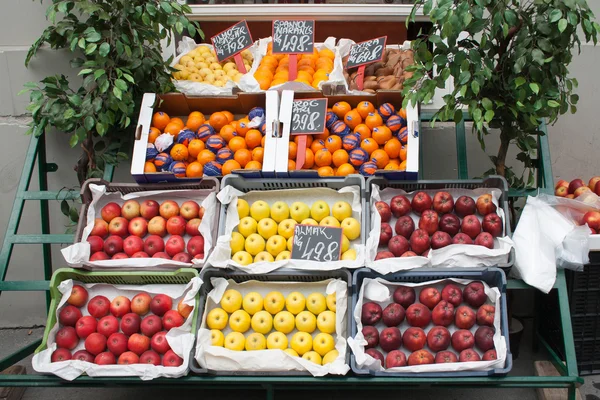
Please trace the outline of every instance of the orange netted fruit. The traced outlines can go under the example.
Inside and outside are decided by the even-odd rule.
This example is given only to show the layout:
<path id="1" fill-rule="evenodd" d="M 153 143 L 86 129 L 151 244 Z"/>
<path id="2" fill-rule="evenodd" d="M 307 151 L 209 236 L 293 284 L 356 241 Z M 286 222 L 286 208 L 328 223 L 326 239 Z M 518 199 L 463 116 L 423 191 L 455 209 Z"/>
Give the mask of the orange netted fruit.
<path id="1" fill-rule="evenodd" d="M 245 166 L 248 162 L 252 161 L 252 151 L 249 150 L 244 148 L 244 149 L 237 150 L 234 154 L 234 160 L 238 162 L 241 166 L 241 167 L 245 167 Z"/>
<path id="2" fill-rule="evenodd" d="M 188 150 L 186 146 L 182 144 L 175 144 L 171 150 L 170 153 L 171 157 L 176 161 L 186 161 L 189 155 L 189 154 Z"/>
<path id="3" fill-rule="evenodd" d="M 341 101 L 342 102 L 337 102 L 333 105 L 332 110 L 338 117 L 339 119 L 343 120 L 345 114 L 351 111 L 351 107 L 347 102 Z"/>
<path id="4" fill-rule="evenodd" d="M 392 138 L 385 143 L 384 148 L 386 152 L 390 157 L 395 159 L 395 158 L 399 157 L 399 155 L 402 145 L 398 139 L 396 138 Z"/>
<path id="5" fill-rule="evenodd" d="M 262 138 L 262 134 L 259 130 L 255 129 L 252 129 L 248 130 L 245 136 L 245 140 L 248 148 L 253 149 L 259 146 L 260 146 Z"/>
<path id="6" fill-rule="evenodd" d="M 221 128 L 229 123 L 229 121 L 226 114 L 225 114 L 221 112 L 214 112 L 209 118 L 209 124 L 218 132 L 219 132 Z"/>
<path id="7" fill-rule="evenodd" d="M 202 140 L 198 139 L 194 139 L 188 143 L 188 149 L 189 155 L 195 159 L 197 159 L 197 157 L 201 151 L 205 149 L 205 144 Z"/>
<path id="8" fill-rule="evenodd" d="M 349 158 L 349 156 L 346 150 L 340 149 L 332 153 L 332 161 L 335 166 L 338 167 L 348 162 Z"/>
<path id="9" fill-rule="evenodd" d="M 157 112 L 153 115 L 152 122 L 152 126 L 153 126 L 162 131 L 167 125 L 170 121 L 170 117 L 166 113 L 162 112 Z"/>
<path id="10" fill-rule="evenodd" d="M 233 171 L 236 170 L 241 169 L 241 165 L 237 161 L 233 160 L 230 159 L 225 162 L 222 167 L 222 175 L 224 176 L 229 174 Z"/>
<path id="11" fill-rule="evenodd" d="M 194 161 L 196 162 L 191 162 L 186 168 L 186 176 L 195 178 L 196 177 L 202 177 L 203 175 L 203 166 L 200 162 Z"/>
<path id="12" fill-rule="evenodd" d="M 389 162 L 389 157 L 385 150 L 381 149 L 378 149 L 374 151 L 370 155 L 371 160 L 374 161 L 379 169 L 383 169 Z"/>
<path id="13" fill-rule="evenodd" d="M 246 141 L 243 137 L 237 136 L 235 137 L 234 137 L 229 141 L 228 145 L 229 149 L 235 153 L 235 152 L 241 149 L 246 149 L 247 147 Z"/>

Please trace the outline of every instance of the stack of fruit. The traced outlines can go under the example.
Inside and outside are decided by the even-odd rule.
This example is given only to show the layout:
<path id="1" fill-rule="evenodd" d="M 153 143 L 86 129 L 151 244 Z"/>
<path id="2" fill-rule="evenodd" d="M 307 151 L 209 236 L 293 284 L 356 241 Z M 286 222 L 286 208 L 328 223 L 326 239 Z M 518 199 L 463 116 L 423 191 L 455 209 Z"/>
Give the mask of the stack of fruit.
<path id="1" fill-rule="evenodd" d="M 341 260 L 356 260 L 356 249 L 350 248 L 350 242 L 360 238 L 361 230 L 361 223 L 352 216 L 352 207 L 347 201 L 337 201 L 331 209 L 327 201 L 315 201 L 311 207 L 301 201 L 293 202 L 290 206 L 282 201 L 277 201 L 270 206 L 266 201 L 255 201 L 250 205 L 245 199 L 238 199 L 236 206 L 240 220 L 236 231 L 232 232 L 230 244 L 232 260 L 243 266 L 258 262 L 270 262 L 290 259 L 292 250 L 295 224 L 329 226 L 343 229 L 341 255 Z"/>
<path id="2" fill-rule="evenodd" d="M 600 176 L 591 178 L 587 186 L 582 179 L 576 179 L 570 182 L 563 180 L 558 181 L 555 187 L 555 196 L 564 197 L 574 199 L 588 192 L 593 193 L 600 196 Z M 582 218 L 574 221 L 578 224 L 581 225 L 587 224 L 593 234 L 598 234 L 600 231 L 600 211 L 588 211 L 581 217 Z"/>
<path id="3" fill-rule="evenodd" d="M 204 259 L 205 255 L 204 244 L 204 239 L 199 230 L 200 225 L 204 216 L 204 208 L 191 200 L 183 202 L 180 207 L 177 202 L 170 200 L 165 201 L 161 204 L 154 200 L 145 200 L 140 203 L 134 199 L 125 201 L 122 206 L 114 202 L 107 203 L 101 210 L 100 217 L 95 219 L 93 228 L 87 239 L 91 249 L 89 261 L 98 261 L 111 259 L 144 258 L 159 258 L 187 263 L 191 263 L 193 259 Z"/>
<path id="4" fill-rule="evenodd" d="M 335 349 L 336 319 L 336 293 L 326 295 L 317 291 L 305 297 L 300 291 L 289 292 L 286 297 L 281 291 L 270 291 L 264 298 L 259 292 L 250 292 L 243 296 L 238 290 L 230 289 L 223 294 L 219 307 L 211 309 L 206 316 L 206 325 L 211 331 L 211 345 L 237 351 L 251 351 L 269 349 L 279 349 L 295 357 L 301 357 L 319 365 L 325 365 L 334 361 L 340 353 Z"/>
<path id="5" fill-rule="evenodd" d="M 377 109 L 370 101 L 361 101 L 354 110 L 346 101 L 336 102 L 327 112 L 325 133 L 318 135 L 308 135 L 305 162 L 302 168 L 317 170 L 320 176 L 345 176 L 358 172 L 365 176 L 371 176 L 379 169 L 398 171 L 406 170 L 408 132 L 406 120 L 406 111 L 402 109 L 396 110 L 392 104 L 386 102 Z M 297 146 L 298 136 L 289 145 L 289 153 L 288 170 L 294 170 L 296 166 L 295 161 L 297 153 Z"/>
<path id="6" fill-rule="evenodd" d="M 213 47 L 209 45 L 201 45 L 182 56 L 179 60 L 173 67 L 176 71 L 172 73 L 173 78 L 177 80 L 187 80 L 200 83 L 204 83 L 219 87 L 224 87 L 228 81 L 238 82 L 243 75 L 238 69 L 235 63 L 230 60 L 219 62 Z M 246 70 L 249 71 L 253 62 L 253 56 L 249 50 L 244 50 L 241 53 Z"/>
<path id="7" fill-rule="evenodd" d="M 180 301 L 173 310 L 173 299 L 165 294 L 158 294 L 153 297 L 145 292 L 138 293 L 131 300 L 124 296 L 117 296 L 112 301 L 103 295 L 98 295 L 88 300 L 88 291 L 80 285 L 74 285 L 66 304 L 58 313 L 58 322 L 60 326 L 56 334 L 55 341 L 57 348 L 51 355 L 51 363 L 72 360 L 80 360 L 100 365 L 121 364 L 143 364 L 162 365 L 166 367 L 177 367 L 182 365 L 183 361 L 171 348 L 166 338 L 167 333 L 173 328 L 181 327 L 194 308 Z M 82 315 L 82 309 L 86 309 L 89 315 Z M 78 347 L 83 348 L 72 353 Z"/>
<path id="8" fill-rule="evenodd" d="M 404 81 L 412 77 L 413 73 L 405 69 L 414 64 L 414 54 L 413 50 L 407 50 L 388 48 L 384 52 L 382 61 L 371 64 L 365 67 L 363 82 L 363 91 L 371 93 L 375 93 L 378 90 L 402 90 Z M 345 71 L 344 75 L 350 90 L 358 90 L 357 81 L 358 72 L 356 67 L 353 70 Z M 343 61 L 347 63 L 347 55 Z"/>
<path id="9" fill-rule="evenodd" d="M 412 202 L 406 195 L 397 195 L 392 198 L 389 204 L 383 201 L 376 201 L 375 207 L 381 218 L 381 228 L 379 240 L 379 252 L 374 260 L 397 257 L 407 257 L 421 255 L 426 257 L 431 249 L 438 249 L 454 244 L 480 245 L 490 249 L 494 249 L 494 238 L 503 235 L 503 220 L 496 212 L 497 206 L 493 203 L 492 194 L 485 194 L 478 197 L 476 201 L 471 197 L 462 195 L 455 201 L 450 193 L 443 191 L 437 192 L 432 199 L 428 193 L 420 191 L 412 194 Z M 481 223 L 476 211 L 483 218 Z M 393 229 L 392 216 L 396 219 Z"/>
<path id="10" fill-rule="evenodd" d="M 495 306 L 488 301 L 484 286 L 481 282 L 475 281 L 470 283 L 462 291 L 460 285 L 453 283 L 446 284 L 440 292 L 435 286 L 417 287 L 419 303 L 415 303 L 417 296 L 415 288 L 406 286 L 397 286 L 390 300 L 382 303 L 368 302 L 363 304 L 361 313 L 362 333 L 367 342 L 365 353 L 380 361 L 383 368 L 391 368 L 426 364 L 483 361 L 496 360 L 497 356 L 493 341 L 494 333 Z M 455 352 L 448 350 L 451 346 Z M 401 325 L 404 331 L 399 330 Z M 385 357 L 382 352 L 387 353 Z"/>
<path id="11" fill-rule="evenodd" d="M 303 83 L 316 89 L 319 89 L 319 83 L 327 81 L 334 67 L 335 52 L 323 46 L 321 50 L 314 49 L 313 54 L 303 54 L 297 56 L 297 78 L 293 81 Z M 283 84 L 289 81 L 289 55 L 277 54 L 272 54 L 272 42 L 269 41 L 266 54 L 261 60 L 259 66 L 255 72 L 254 77 L 258 83 L 261 90 L 266 90 L 272 87 Z"/>
<path id="12" fill-rule="evenodd" d="M 264 120 L 265 112 L 263 108 L 255 107 L 244 117 L 235 121 L 233 113 L 227 111 L 215 112 L 206 120 L 204 114 L 198 111 L 190 113 L 185 123 L 179 118 L 170 118 L 165 112 L 158 112 L 153 115 L 148 141 L 144 173 L 168 171 L 179 177 L 198 178 L 204 176 L 224 176 L 238 169 L 261 169 L 264 151 L 264 137 L 265 129 Z"/>

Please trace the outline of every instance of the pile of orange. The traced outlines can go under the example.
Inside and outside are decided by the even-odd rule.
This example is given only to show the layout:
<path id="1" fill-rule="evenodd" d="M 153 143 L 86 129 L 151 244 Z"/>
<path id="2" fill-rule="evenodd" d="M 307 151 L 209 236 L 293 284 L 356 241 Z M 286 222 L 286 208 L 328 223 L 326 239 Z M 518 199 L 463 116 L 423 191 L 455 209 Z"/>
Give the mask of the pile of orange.
<path id="1" fill-rule="evenodd" d="M 396 111 L 391 104 L 386 103 L 377 108 L 371 103 L 367 101 L 360 102 L 355 109 L 346 102 L 341 101 L 334 104 L 332 108 L 328 108 L 328 127 L 322 135 L 307 135 L 307 144 L 305 160 L 302 169 L 310 169 L 317 170 L 320 176 L 344 176 L 356 173 L 371 175 L 378 169 L 401 171 L 406 171 L 407 150 L 406 111 L 402 109 Z M 289 152 L 288 171 L 295 170 L 299 136 L 295 136 L 293 141 L 289 142 Z M 357 148 L 363 149 L 358 154 L 367 155 L 363 160 L 352 156 L 352 150 Z M 357 142 L 348 141 L 343 142 L 345 136 L 352 136 Z M 338 135 L 337 130 L 342 130 L 346 134 Z"/>
<path id="2" fill-rule="evenodd" d="M 329 80 L 329 75 L 333 70 L 335 55 L 333 51 L 325 47 L 319 51 L 315 48 L 312 54 L 303 54 L 297 56 L 297 78 L 293 81 L 303 83 L 317 89 L 320 82 Z M 272 42 L 269 42 L 266 55 L 261 60 L 259 66 L 254 75 L 262 90 L 266 90 L 289 81 L 289 55 L 272 54 Z"/>

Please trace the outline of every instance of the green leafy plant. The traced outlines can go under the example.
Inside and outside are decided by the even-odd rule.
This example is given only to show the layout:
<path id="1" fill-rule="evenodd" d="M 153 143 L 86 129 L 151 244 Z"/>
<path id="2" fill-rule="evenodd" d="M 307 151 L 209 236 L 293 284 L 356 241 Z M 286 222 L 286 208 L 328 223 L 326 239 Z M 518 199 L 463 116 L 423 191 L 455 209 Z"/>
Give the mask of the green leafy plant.
<path id="1" fill-rule="evenodd" d="M 82 146 L 82 155 L 75 167 L 80 183 L 89 177 L 101 177 L 106 164 L 115 164 L 127 157 L 127 146 L 133 139 L 132 119 L 138 113 L 141 96 L 146 92 L 164 93 L 174 90 L 167 65 L 171 60 L 163 60 L 161 40 L 171 41 L 169 33 L 174 31 L 180 34 L 185 30 L 193 37 L 196 33 L 203 35 L 196 22 L 190 22 L 185 14 L 191 12 L 190 8 L 175 1 L 140 0 L 54 0 L 45 13 L 51 24 L 31 47 L 25 62 L 26 67 L 42 45 L 47 44 L 53 49 L 68 49 L 72 54 L 71 67 L 77 70 L 83 81 L 75 84 L 64 75 L 49 76 L 38 83 L 27 83 L 25 91 L 30 91 L 30 104 L 28 108 L 33 118 L 29 132 L 39 136 L 52 128 L 70 135 L 70 147 Z"/>
<path id="2" fill-rule="evenodd" d="M 421 9 L 433 24 L 431 30 L 412 43 L 416 65 L 410 68 L 414 75 L 404 82 L 405 103 L 427 102 L 433 98 L 436 89 L 443 88 L 451 76 L 454 82 L 451 92 L 443 97 L 444 104 L 436 113 L 433 120 L 461 122 L 464 108 L 472 117 L 474 130 L 484 151 L 486 136 L 492 133 L 491 129 L 500 129 L 500 146 L 496 155 L 489 156 L 494 166 L 486 174 L 496 173 L 506 177 L 512 187 L 531 186 L 534 181 L 534 170 L 538 135 L 543 135 L 539 128 L 542 122 L 554 123 L 560 115 L 568 111 L 575 112 L 578 97 L 574 92 L 578 81 L 570 77 L 568 67 L 572 60 L 574 50 L 580 50 L 582 31 L 586 42 L 596 43 L 599 27 L 585 0 L 416 0 L 409 21 L 413 21 L 417 10 Z M 517 158 L 525 167 L 523 174 L 517 176 L 506 163 L 506 156 L 511 143 L 519 148 Z"/>

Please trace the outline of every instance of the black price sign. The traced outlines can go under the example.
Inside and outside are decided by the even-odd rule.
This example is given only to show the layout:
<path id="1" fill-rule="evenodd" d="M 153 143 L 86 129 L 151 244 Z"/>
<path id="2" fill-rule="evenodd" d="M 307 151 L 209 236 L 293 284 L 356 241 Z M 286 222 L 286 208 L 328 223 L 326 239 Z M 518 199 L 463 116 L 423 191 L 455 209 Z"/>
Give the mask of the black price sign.
<path id="1" fill-rule="evenodd" d="M 292 104 L 292 117 L 290 134 L 294 135 L 305 134 L 322 134 L 325 130 L 325 122 L 328 102 L 326 98 L 320 98 L 318 99 L 294 100 Z"/>
<path id="2" fill-rule="evenodd" d="M 211 38 L 218 60 L 221 62 L 236 55 L 253 44 L 253 40 L 247 24 L 245 20 L 243 20 L 221 32 Z"/>
<path id="3" fill-rule="evenodd" d="M 307 225 L 296 225 L 294 233 L 293 246 L 291 257 L 293 259 L 311 260 L 321 262 L 339 261 L 341 253 L 342 228 Z"/>
<path id="4" fill-rule="evenodd" d="M 382 60 L 387 39 L 387 36 L 374 39 L 354 44 L 351 48 L 346 67 L 348 69 L 376 62 Z"/>
<path id="5" fill-rule="evenodd" d="M 272 50 L 273 54 L 292 54 L 313 53 L 314 47 L 314 21 L 308 20 L 274 20 L 272 30 L 273 46 Z"/>

